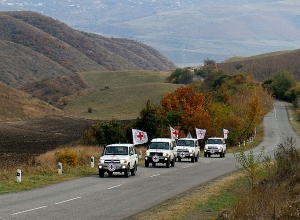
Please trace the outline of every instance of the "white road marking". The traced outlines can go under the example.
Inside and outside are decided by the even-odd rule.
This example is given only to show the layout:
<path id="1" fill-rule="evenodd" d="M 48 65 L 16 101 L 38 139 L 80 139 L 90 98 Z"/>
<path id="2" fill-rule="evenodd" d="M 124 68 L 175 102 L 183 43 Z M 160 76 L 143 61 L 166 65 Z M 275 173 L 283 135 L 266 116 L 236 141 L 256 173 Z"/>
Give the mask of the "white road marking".
<path id="1" fill-rule="evenodd" d="M 183 169 L 188 168 L 191 166 L 186 166 L 184 167 L 183 168 Z"/>
<path id="2" fill-rule="evenodd" d="M 112 189 L 116 188 L 121 186 L 122 185 L 118 185 L 108 188 L 109 190 Z"/>
<path id="3" fill-rule="evenodd" d="M 56 205 L 59 204 L 71 201 L 78 199 L 82 198 L 81 197 L 77 197 L 75 198 L 74 198 L 66 200 L 59 202 L 55 203 Z"/>
<path id="4" fill-rule="evenodd" d="M 17 212 L 10 215 L 13 215 L 11 216 L 16 215 L 28 212 L 40 209 L 48 207 L 46 206 L 42 206 L 40 207 L 39 207 L 27 210 L 19 212 Z"/>
<path id="5" fill-rule="evenodd" d="M 160 175 L 161 174 L 157 174 L 150 176 L 151 177 L 155 177 Z"/>

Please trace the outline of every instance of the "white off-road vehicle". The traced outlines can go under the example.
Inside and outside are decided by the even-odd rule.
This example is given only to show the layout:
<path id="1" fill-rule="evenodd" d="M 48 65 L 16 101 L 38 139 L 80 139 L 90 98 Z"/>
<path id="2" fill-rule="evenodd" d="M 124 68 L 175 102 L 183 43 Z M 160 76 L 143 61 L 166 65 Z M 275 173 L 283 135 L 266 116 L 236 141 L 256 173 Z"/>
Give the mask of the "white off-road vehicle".
<path id="1" fill-rule="evenodd" d="M 177 157 L 176 148 L 176 141 L 169 138 L 154 138 L 156 139 L 152 139 L 145 154 L 145 167 L 149 167 L 150 162 L 151 163 L 153 167 L 154 166 L 158 163 L 166 164 L 167 169 L 171 166 L 175 167 L 176 155 Z"/>
<path id="2" fill-rule="evenodd" d="M 212 155 L 218 155 L 221 157 L 219 158 L 225 157 L 226 151 L 226 146 L 225 139 L 223 138 L 213 137 L 206 139 L 204 150 L 204 157 L 209 157 Z"/>
<path id="3" fill-rule="evenodd" d="M 198 141 L 198 139 L 192 138 L 179 138 L 177 142 L 177 157 L 178 161 L 182 161 L 181 160 L 186 158 L 191 159 L 191 161 L 193 164 L 196 160 L 197 163 L 200 156 L 200 147 Z"/>
<path id="4" fill-rule="evenodd" d="M 136 174 L 138 161 L 138 156 L 135 150 L 135 148 L 133 144 L 112 144 L 106 146 L 101 157 L 100 157 L 98 165 L 99 171 L 99 175 L 100 177 L 104 177 L 104 173 L 107 172 L 109 176 L 112 176 L 114 172 L 117 172 L 124 173 L 125 177 L 129 177 L 129 173 L 134 176 Z"/>

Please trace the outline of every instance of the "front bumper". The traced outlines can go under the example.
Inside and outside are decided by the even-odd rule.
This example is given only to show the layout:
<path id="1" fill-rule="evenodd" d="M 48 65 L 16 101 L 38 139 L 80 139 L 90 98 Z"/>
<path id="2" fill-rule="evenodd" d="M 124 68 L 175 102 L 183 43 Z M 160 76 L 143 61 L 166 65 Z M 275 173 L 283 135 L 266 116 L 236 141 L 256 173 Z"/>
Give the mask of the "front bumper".
<path id="1" fill-rule="evenodd" d="M 218 154 L 222 153 L 222 149 L 204 149 L 204 153 L 214 154 Z"/>
<path id="2" fill-rule="evenodd" d="M 169 157 L 165 156 L 159 156 L 155 155 L 153 156 L 145 156 L 145 161 L 157 163 L 166 163 L 169 159 Z"/>
<path id="3" fill-rule="evenodd" d="M 189 158 L 193 157 L 194 153 L 190 152 L 192 153 L 188 152 L 177 152 L 177 157 L 180 158 Z"/>
<path id="4" fill-rule="evenodd" d="M 98 164 L 99 171 L 100 170 L 106 172 L 106 171 L 115 172 L 122 172 L 127 169 L 127 164 L 111 163 L 105 163 L 103 164 Z"/>

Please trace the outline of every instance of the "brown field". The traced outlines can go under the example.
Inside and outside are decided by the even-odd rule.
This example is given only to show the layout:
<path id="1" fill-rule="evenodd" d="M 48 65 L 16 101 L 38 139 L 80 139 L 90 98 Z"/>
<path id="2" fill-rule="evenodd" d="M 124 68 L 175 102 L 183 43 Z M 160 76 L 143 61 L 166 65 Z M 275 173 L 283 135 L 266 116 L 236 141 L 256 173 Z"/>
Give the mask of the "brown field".
<path id="1" fill-rule="evenodd" d="M 45 117 L 47 118 L 34 119 L 26 121 L 0 122 L 0 164 L 3 168 L 13 165 L 15 166 L 22 163 L 30 163 L 32 157 L 64 145 L 78 142 L 80 138 L 86 129 L 90 128 L 91 124 L 96 123 L 96 121 L 92 120 L 70 117 Z"/>

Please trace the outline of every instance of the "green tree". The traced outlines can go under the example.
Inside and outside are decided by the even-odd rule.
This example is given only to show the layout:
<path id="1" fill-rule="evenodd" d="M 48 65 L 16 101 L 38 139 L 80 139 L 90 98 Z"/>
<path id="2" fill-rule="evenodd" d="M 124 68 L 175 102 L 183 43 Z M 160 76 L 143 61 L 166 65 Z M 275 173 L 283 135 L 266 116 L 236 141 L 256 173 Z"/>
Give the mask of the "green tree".
<path id="1" fill-rule="evenodd" d="M 140 117 L 138 117 L 135 123 L 135 126 L 136 128 L 144 131 L 147 132 L 148 138 L 149 140 L 155 137 L 158 133 L 159 128 L 160 124 L 160 119 L 158 116 L 158 107 L 152 104 L 150 100 L 148 100 L 146 104 L 145 108 L 142 109 L 140 113 Z"/>
<path id="2" fill-rule="evenodd" d="M 187 68 L 177 68 L 171 75 L 168 80 L 168 81 L 173 83 L 176 84 L 186 84 L 184 85 L 190 84 L 193 80 L 194 74 L 195 76 L 194 72 L 193 72 Z"/>
<path id="3" fill-rule="evenodd" d="M 273 81 L 270 86 L 270 91 L 274 94 L 276 98 L 283 100 L 287 100 L 289 98 L 286 96 L 286 92 L 296 85 L 296 80 L 294 76 L 291 72 L 287 71 L 277 71 L 273 77 L 272 76 Z"/>

